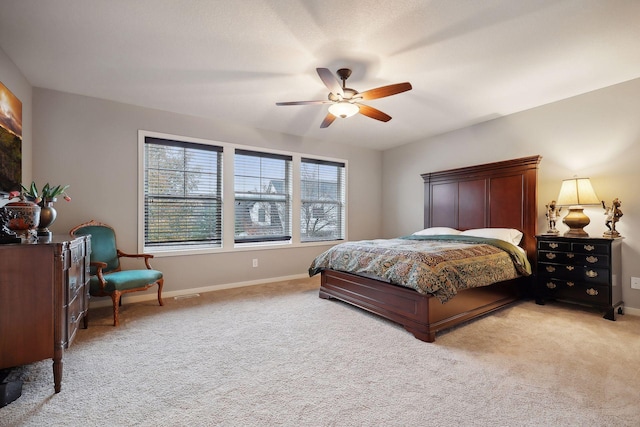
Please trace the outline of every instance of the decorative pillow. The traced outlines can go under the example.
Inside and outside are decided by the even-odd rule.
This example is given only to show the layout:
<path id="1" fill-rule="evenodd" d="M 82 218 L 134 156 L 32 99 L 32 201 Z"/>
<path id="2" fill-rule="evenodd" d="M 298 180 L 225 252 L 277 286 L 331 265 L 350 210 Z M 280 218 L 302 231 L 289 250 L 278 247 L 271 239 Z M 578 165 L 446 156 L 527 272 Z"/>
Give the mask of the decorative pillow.
<path id="1" fill-rule="evenodd" d="M 522 238 L 523 233 L 516 229 L 508 228 L 483 228 L 481 229 L 474 229 L 466 230 L 460 233 L 460 235 L 499 239 L 505 241 L 514 245 L 518 246 Z"/>
<path id="2" fill-rule="evenodd" d="M 425 229 L 413 233 L 413 235 L 423 235 L 427 236 L 432 235 L 457 235 L 461 233 L 459 230 L 447 227 L 433 227 Z"/>

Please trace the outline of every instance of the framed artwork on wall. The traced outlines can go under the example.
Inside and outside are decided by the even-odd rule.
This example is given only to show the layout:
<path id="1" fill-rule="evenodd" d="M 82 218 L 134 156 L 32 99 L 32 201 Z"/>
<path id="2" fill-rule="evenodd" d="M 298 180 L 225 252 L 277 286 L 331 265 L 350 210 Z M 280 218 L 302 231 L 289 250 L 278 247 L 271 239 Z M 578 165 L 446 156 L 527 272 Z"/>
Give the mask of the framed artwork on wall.
<path id="1" fill-rule="evenodd" d="M 22 176 L 22 102 L 0 81 L 0 193 L 7 194 L 11 191 L 20 191 Z"/>

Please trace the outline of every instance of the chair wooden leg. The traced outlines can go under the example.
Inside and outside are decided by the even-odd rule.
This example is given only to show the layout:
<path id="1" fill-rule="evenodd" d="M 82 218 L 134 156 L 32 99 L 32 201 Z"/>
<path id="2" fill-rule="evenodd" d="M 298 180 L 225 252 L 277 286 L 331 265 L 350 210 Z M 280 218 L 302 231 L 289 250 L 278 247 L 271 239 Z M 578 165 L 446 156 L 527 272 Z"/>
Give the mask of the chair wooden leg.
<path id="1" fill-rule="evenodd" d="M 157 281 L 158 287 L 158 301 L 160 306 L 163 306 L 164 304 L 161 294 L 162 294 L 163 284 L 163 278 L 162 278 Z"/>
<path id="2" fill-rule="evenodd" d="M 111 294 L 111 295 L 113 303 L 113 322 L 114 320 L 113 326 L 118 326 L 119 324 L 118 313 L 119 315 L 119 305 L 121 298 L 121 293 L 117 291 L 116 291 Z"/>

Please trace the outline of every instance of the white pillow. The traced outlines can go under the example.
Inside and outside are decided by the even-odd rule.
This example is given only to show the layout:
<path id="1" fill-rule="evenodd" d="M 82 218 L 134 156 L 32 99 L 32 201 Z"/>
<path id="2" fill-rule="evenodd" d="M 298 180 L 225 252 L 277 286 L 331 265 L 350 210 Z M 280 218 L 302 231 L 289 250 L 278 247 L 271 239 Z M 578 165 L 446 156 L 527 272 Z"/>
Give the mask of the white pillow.
<path id="1" fill-rule="evenodd" d="M 461 233 L 459 230 L 447 227 L 433 227 L 425 229 L 413 233 L 413 235 L 422 235 L 426 236 L 435 235 L 457 235 Z"/>
<path id="2" fill-rule="evenodd" d="M 460 235 L 499 239 L 510 243 L 516 246 L 518 246 L 522 238 L 523 233 L 516 229 L 508 228 L 483 228 L 481 229 L 474 229 L 466 230 L 460 233 Z"/>

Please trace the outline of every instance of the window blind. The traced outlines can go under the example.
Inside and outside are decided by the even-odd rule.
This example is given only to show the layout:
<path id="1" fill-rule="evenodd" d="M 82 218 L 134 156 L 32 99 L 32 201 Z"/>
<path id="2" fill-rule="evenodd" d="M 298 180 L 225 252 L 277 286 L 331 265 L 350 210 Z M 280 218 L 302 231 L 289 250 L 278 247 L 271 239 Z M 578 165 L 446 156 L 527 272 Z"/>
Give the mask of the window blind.
<path id="1" fill-rule="evenodd" d="M 250 243 L 276 241 L 291 241 L 291 220 L 292 156 L 263 152 L 236 149 L 234 159 L 235 224 L 235 243 Z"/>
<path id="2" fill-rule="evenodd" d="M 146 136 L 144 148 L 145 165 L 144 178 L 144 247 L 161 247 L 174 248 L 199 246 L 220 247 L 222 239 L 222 197 L 221 193 L 222 147 L 210 145 L 156 138 Z"/>
<path id="3" fill-rule="evenodd" d="M 301 241 L 306 242 L 344 239 L 345 231 L 345 164 L 341 163 L 309 158 L 301 158 L 301 185 Z"/>

